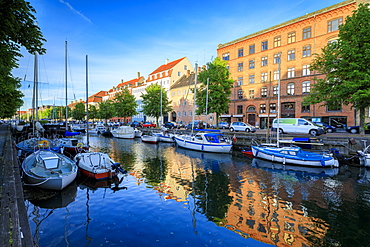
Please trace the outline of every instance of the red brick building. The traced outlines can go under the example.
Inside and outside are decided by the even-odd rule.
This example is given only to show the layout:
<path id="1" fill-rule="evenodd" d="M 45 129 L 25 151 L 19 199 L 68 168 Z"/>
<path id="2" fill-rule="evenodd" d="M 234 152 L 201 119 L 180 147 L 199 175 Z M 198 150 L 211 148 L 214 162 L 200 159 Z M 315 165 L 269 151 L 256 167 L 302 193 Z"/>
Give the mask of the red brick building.
<path id="1" fill-rule="evenodd" d="M 268 121 L 272 121 L 277 115 L 278 109 L 278 84 L 280 76 L 281 93 L 280 110 L 281 117 L 301 117 L 323 122 L 336 126 L 355 125 L 355 111 L 349 106 L 340 106 L 333 108 L 318 105 L 306 105 L 302 103 L 304 96 L 310 93 L 310 88 L 314 85 L 313 77 L 324 77 L 309 69 L 315 53 L 320 53 L 323 47 L 330 42 L 335 42 L 338 37 L 338 26 L 343 24 L 347 16 L 351 15 L 360 3 L 369 2 L 365 0 L 348 0 L 300 17 L 224 44 L 219 45 L 217 51 L 220 58 L 228 61 L 228 66 L 235 83 L 231 97 L 230 112 L 222 116 L 228 121 L 244 121 L 266 129 Z"/>

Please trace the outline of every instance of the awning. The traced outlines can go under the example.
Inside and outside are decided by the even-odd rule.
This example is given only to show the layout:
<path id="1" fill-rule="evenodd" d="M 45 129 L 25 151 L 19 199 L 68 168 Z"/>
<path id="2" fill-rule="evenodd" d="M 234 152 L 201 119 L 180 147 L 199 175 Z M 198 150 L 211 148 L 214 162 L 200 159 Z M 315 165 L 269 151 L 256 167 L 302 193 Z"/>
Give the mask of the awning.
<path id="1" fill-rule="evenodd" d="M 244 115 L 233 115 L 233 117 L 238 118 L 244 117 Z"/>
<path id="2" fill-rule="evenodd" d="M 224 118 L 231 117 L 231 115 L 230 115 L 222 115 L 219 117 L 226 117 Z"/>
<path id="3" fill-rule="evenodd" d="M 271 115 L 264 114 L 260 114 L 262 115 L 258 115 L 258 117 L 277 117 L 277 115 L 275 114 L 269 114 Z"/>

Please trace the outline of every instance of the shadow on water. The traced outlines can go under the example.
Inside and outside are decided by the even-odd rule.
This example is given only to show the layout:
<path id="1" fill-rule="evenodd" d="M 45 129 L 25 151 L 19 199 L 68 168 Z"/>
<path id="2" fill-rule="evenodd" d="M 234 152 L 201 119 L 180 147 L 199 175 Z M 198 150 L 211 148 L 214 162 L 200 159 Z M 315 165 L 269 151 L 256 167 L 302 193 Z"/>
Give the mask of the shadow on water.
<path id="1" fill-rule="evenodd" d="M 129 172 L 112 180 L 97 181 L 80 177 L 76 182 L 59 193 L 25 189 L 26 201 L 29 208 L 31 227 L 35 235 L 35 241 L 42 246 L 50 245 L 55 246 L 172 246 L 176 245 L 215 246 L 370 246 L 369 234 L 370 224 L 370 170 L 344 166 L 337 169 L 296 167 L 242 157 L 237 155 L 205 153 L 178 148 L 171 144 L 147 144 L 137 140 L 127 140 L 95 137 L 91 139 L 94 149 L 107 152 Z M 58 229 L 63 226 L 63 231 Z"/>

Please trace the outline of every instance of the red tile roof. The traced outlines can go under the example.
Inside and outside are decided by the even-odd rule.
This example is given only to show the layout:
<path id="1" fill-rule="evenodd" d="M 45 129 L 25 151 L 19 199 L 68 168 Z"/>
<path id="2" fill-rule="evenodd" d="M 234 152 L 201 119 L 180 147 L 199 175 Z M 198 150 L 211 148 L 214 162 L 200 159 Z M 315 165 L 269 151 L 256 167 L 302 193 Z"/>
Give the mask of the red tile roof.
<path id="1" fill-rule="evenodd" d="M 181 61 L 187 57 L 182 57 L 184 58 L 181 58 L 177 60 L 170 62 L 166 64 L 162 65 L 159 67 L 154 71 L 150 74 L 148 75 L 156 74 L 160 72 L 168 70 L 172 68 L 176 65 Z"/>

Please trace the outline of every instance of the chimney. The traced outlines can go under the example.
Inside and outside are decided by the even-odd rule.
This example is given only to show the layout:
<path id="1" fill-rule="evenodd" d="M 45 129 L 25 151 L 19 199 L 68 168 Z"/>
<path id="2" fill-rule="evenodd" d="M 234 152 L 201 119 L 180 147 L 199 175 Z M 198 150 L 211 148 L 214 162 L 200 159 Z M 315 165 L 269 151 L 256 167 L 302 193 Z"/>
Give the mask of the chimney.
<path id="1" fill-rule="evenodd" d="M 169 60 L 170 59 L 166 59 L 165 64 L 166 66 L 168 64 Z"/>
<path id="2" fill-rule="evenodd" d="M 140 77 L 140 72 L 137 72 L 138 76 L 138 80 Z"/>
<path id="3" fill-rule="evenodd" d="M 190 75 L 190 70 L 187 70 L 187 77 L 191 76 Z"/>

